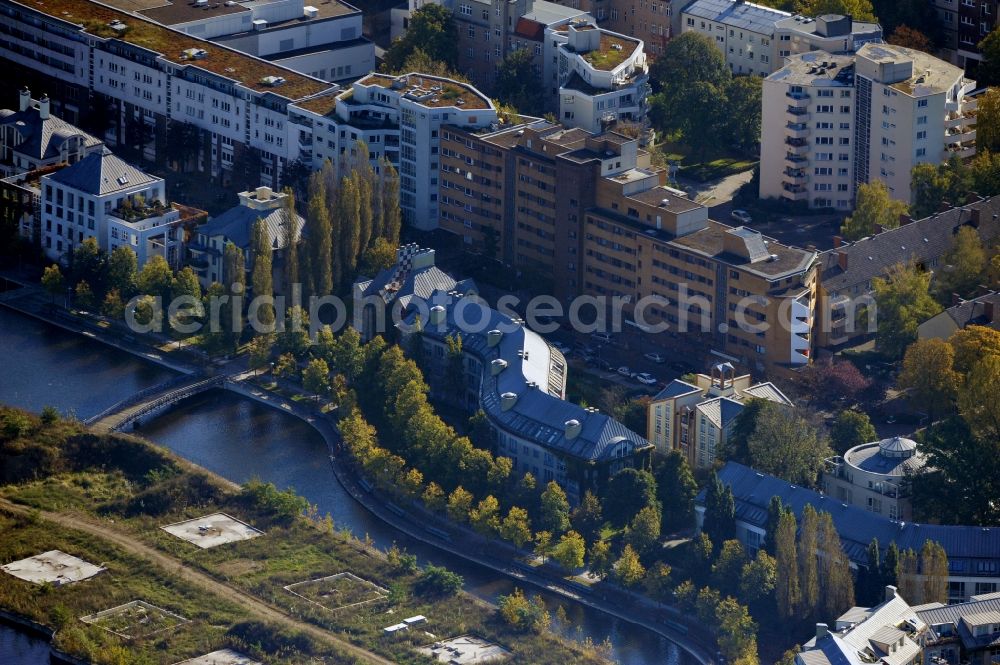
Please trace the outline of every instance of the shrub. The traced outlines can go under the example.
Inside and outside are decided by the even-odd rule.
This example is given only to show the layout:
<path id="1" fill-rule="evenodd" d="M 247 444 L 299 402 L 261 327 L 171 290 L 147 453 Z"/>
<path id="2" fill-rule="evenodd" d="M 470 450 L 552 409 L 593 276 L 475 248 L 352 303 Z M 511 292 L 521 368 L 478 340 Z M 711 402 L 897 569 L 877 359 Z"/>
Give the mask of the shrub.
<path id="1" fill-rule="evenodd" d="M 461 576 L 443 567 L 428 565 L 414 587 L 418 592 L 439 595 L 455 595 L 462 587 L 464 580 Z"/>

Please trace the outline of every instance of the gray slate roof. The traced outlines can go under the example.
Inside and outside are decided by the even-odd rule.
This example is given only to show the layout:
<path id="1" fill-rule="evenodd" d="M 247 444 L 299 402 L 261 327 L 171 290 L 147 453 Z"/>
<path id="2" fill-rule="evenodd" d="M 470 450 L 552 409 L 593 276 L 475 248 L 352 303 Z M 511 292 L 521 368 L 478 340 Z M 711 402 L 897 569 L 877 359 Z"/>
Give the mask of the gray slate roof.
<path id="1" fill-rule="evenodd" d="M 723 484 L 731 486 L 736 504 L 736 518 L 761 528 L 766 524 L 768 504 L 772 496 L 777 496 L 800 517 L 805 506 L 809 503 L 819 510 L 830 512 L 840 535 L 845 552 L 852 561 L 859 565 L 867 565 L 867 547 L 873 538 L 877 538 L 882 549 L 895 541 L 900 550 L 911 549 L 918 552 L 926 540 L 936 541 L 946 550 L 949 563 L 949 570 L 952 575 L 972 577 L 1000 577 L 1000 527 L 987 528 L 979 527 L 907 523 L 888 519 L 863 509 L 847 505 L 819 493 L 758 472 L 751 468 L 735 462 L 729 462 L 718 472 Z M 698 505 L 704 505 L 704 490 L 697 498 Z"/>
<path id="2" fill-rule="evenodd" d="M 696 17 L 723 23 L 732 27 L 765 34 L 772 34 L 777 21 L 790 17 L 790 13 L 747 2 L 737 2 L 733 0 L 697 0 L 682 10 L 682 14 L 687 14 Z"/>
<path id="3" fill-rule="evenodd" d="M 478 289 L 472 279 L 458 281 L 434 265 L 408 270 L 400 274 L 393 268 L 381 271 L 374 279 L 358 283 L 364 296 L 380 296 L 387 303 L 398 299 L 403 309 L 407 308 L 414 297 L 427 300 L 437 291 L 448 292 L 454 290 L 464 293 L 477 293 Z"/>
<path id="4" fill-rule="evenodd" d="M 264 219 L 273 250 L 283 249 L 285 245 L 285 216 L 283 207 L 267 210 L 256 210 L 243 205 L 237 205 L 214 218 L 198 229 L 198 233 L 207 237 L 222 236 L 243 250 L 250 249 L 253 225 L 258 218 Z M 306 221 L 296 213 L 296 235 L 301 234 Z"/>
<path id="5" fill-rule="evenodd" d="M 103 144 L 101 140 L 87 133 L 62 119 L 50 114 L 47 119 L 42 120 L 38 108 L 32 106 L 24 111 L 16 111 L 6 110 L 0 111 L 0 126 L 13 126 L 21 141 L 12 147 L 15 151 L 36 160 L 44 160 L 58 156 L 61 144 L 68 138 L 75 136 L 82 137 L 86 148 L 94 147 Z"/>
<path id="6" fill-rule="evenodd" d="M 990 615 L 995 615 L 995 620 L 1000 623 L 1000 597 L 983 600 L 956 604 L 926 610 L 918 611 L 918 615 L 922 621 L 929 625 L 936 636 L 940 637 L 940 626 L 950 624 L 967 649 L 977 649 L 1000 644 L 1000 634 L 995 633 L 979 636 L 973 635 L 966 624 L 962 621 L 963 617 L 970 618 L 985 614 Z"/>
<path id="7" fill-rule="evenodd" d="M 102 196 L 128 190 L 134 187 L 153 183 L 159 179 L 144 172 L 116 156 L 108 148 L 90 154 L 83 159 L 44 178 L 89 194 Z"/>
<path id="8" fill-rule="evenodd" d="M 557 452 L 590 461 L 602 461 L 613 456 L 618 443 L 629 441 L 638 449 L 649 448 L 652 444 L 608 415 L 590 411 L 550 393 L 544 375 L 551 371 L 554 363 L 561 363 L 565 372 L 565 360 L 542 337 L 481 302 L 464 299 L 461 308 L 462 326 L 455 322 L 457 300 L 439 292 L 427 299 L 431 304 L 442 303 L 446 310 L 446 323 L 440 326 L 424 324 L 423 335 L 443 341 L 447 335 L 462 334 L 463 350 L 478 356 L 484 367 L 484 376 L 480 389 L 480 403 L 487 416 L 504 430 Z M 565 437 L 566 422 L 574 419 L 582 425 L 581 431 L 573 440 Z M 518 396 L 516 404 L 505 412 L 501 407 L 501 394 L 510 392 Z M 495 329 L 503 331 L 501 341 L 494 348 L 488 345 L 487 332 Z M 504 359 L 508 366 L 495 377 L 491 373 L 490 362 L 498 358 Z M 415 325 L 416 312 L 412 311 L 406 319 L 406 324 Z M 526 361 L 519 352 L 526 350 L 530 358 Z M 529 380 L 538 383 L 537 387 L 529 387 Z"/>
<path id="9" fill-rule="evenodd" d="M 940 258 L 949 250 L 953 237 L 962 225 L 972 225 L 973 209 L 979 210 L 978 232 L 986 245 L 1000 234 L 1000 195 L 989 199 L 957 208 L 901 226 L 820 254 L 822 284 L 827 293 L 850 295 L 856 285 L 859 293 L 866 293 L 872 279 L 883 275 L 891 265 L 912 259 L 929 265 L 931 260 Z M 842 270 L 838 263 L 838 252 L 847 253 L 847 268 Z"/>
<path id="10" fill-rule="evenodd" d="M 1000 328 L 1000 316 L 991 321 L 987 313 L 987 304 L 991 304 L 1000 315 L 1000 293 L 990 293 L 979 297 L 961 302 L 957 305 L 947 308 L 945 312 L 956 324 L 960 328 L 964 328 L 970 325 L 988 326 L 994 328 Z"/>

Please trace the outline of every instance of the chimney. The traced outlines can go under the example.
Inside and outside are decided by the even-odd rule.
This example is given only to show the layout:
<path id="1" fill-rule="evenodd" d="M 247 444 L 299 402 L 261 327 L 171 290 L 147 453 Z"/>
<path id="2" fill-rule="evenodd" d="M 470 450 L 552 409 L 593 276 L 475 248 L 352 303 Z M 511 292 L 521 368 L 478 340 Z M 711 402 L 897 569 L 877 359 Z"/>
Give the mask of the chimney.
<path id="1" fill-rule="evenodd" d="M 510 410 L 515 405 L 517 401 L 517 397 L 516 393 L 510 392 L 506 392 L 501 394 L 501 410 L 506 411 Z"/>
<path id="2" fill-rule="evenodd" d="M 837 257 L 838 265 L 841 270 L 847 270 L 848 266 L 848 255 L 846 251 L 837 251 Z"/>
<path id="3" fill-rule="evenodd" d="M 911 216 L 907 214 L 899 214 L 899 226 L 904 226 L 912 222 L 913 220 Z"/>
<path id="4" fill-rule="evenodd" d="M 446 311 L 444 307 L 440 305 L 436 305 L 430 308 L 429 319 L 430 324 L 434 326 L 440 326 L 444 323 Z"/>
<path id="5" fill-rule="evenodd" d="M 256 199 L 259 201 L 266 201 L 270 200 L 272 191 L 270 187 L 265 186 L 261 186 L 256 188 Z"/>
<path id="6" fill-rule="evenodd" d="M 819 641 L 827 635 L 829 631 L 827 623 L 817 623 L 815 627 L 816 631 L 815 640 L 818 645 Z"/>
<path id="7" fill-rule="evenodd" d="M 838 248 L 842 246 L 843 242 L 843 238 L 839 235 L 835 235 L 833 238 L 833 246 L 834 248 Z"/>
<path id="8" fill-rule="evenodd" d="M 491 376 L 496 376 L 505 369 L 508 365 L 507 361 L 503 359 L 498 358 L 491 361 Z"/>
<path id="9" fill-rule="evenodd" d="M 958 293 L 952 293 L 951 296 L 950 306 L 952 307 L 962 304 L 963 300 Z"/>
<path id="10" fill-rule="evenodd" d="M 885 601 L 889 601 L 897 597 L 897 587 L 892 585 L 887 585 L 885 588 Z"/>
<path id="11" fill-rule="evenodd" d="M 978 229 L 981 219 L 981 209 L 977 207 L 971 207 L 970 212 L 972 225 Z"/>
<path id="12" fill-rule="evenodd" d="M 988 323 L 994 323 L 996 320 L 996 302 L 992 298 L 992 296 L 988 296 L 984 301 L 984 313 Z"/>
<path id="13" fill-rule="evenodd" d="M 45 120 L 49 119 L 50 115 L 50 100 L 47 95 L 43 94 L 39 101 L 39 115 L 40 119 Z"/>
<path id="14" fill-rule="evenodd" d="M 31 105 L 31 97 L 29 88 L 25 86 L 20 90 L 19 95 L 19 111 L 23 112 L 29 109 Z"/>
<path id="15" fill-rule="evenodd" d="M 945 212 L 953 207 L 950 202 L 942 200 L 939 205 L 938 212 Z"/>
<path id="16" fill-rule="evenodd" d="M 500 343 L 503 333 L 499 330 L 496 329 L 488 331 L 487 336 L 488 347 L 492 348 L 496 346 Z"/>
<path id="17" fill-rule="evenodd" d="M 582 427 L 578 419 L 570 419 L 565 422 L 565 439 L 570 440 L 575 439 L 580 434 Z"/>

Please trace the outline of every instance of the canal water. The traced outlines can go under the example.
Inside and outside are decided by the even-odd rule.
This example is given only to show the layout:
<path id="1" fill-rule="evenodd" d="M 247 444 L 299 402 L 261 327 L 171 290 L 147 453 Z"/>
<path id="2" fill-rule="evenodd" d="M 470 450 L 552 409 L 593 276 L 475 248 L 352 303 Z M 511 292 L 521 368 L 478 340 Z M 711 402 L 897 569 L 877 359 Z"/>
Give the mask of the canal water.
<path id="1" fill-rule="evenodd" d="M 44 640 L 27 634 L 7 624 L 0 622 L 0 663 L 7 665 L 46 665 L 50 663 L 48 643 Z"/>
<path id="2" fill-rule="evenodd" d="M 330 514 L 338 528 L 348 528 L 359 537 L 369 536 L 377 547 L 387 548 L 394 542 L 422 559 L 446 566 L 464 576 L 468 591 L 490 601 L 514 588 L 509 579 L 410 540 L 370 515 L 341 488 L 330 468 L 324 441 L 312 428 L 295 417 L 225 391 L 213 391 L 189 398 L 167 413 L 143 425 L 140 434 L 167 447 L 195 463 L 238 483 L 257 477 L 283 488 L 291 487 L 317 507 L 321 515 Z M 83 418 L 96 413 L 135 392 L 168 379 L 173 374 L 95 342 L 0 309 L 0 349 L 6 351 L 5 379 L 0 382 L 0 402 L 35 410 L 49 404 Z M 564 633 L 579 640 L 588 637 L 597 644 L 610 637 L 614 659 L 624 665 L 689 665 L 692 661 L 679 647 L 655 634 L 555 596 L 545 596 L 550 609 L 562 602 L 569 619 Z"/>

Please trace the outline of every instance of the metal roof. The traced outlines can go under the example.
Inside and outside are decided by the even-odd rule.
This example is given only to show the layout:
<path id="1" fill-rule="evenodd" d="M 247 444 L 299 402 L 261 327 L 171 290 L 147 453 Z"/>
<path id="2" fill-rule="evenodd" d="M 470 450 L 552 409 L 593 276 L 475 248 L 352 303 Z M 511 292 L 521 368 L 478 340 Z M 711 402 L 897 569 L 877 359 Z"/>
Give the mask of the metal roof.
<path id="1" fill-rule="evenodd" d="M 774 32 L 776 22 L 792 16 L 790 13 L 747 2 L 737 2 L 733 0 L 697 0 L 682 10 L 683 14 L 723 23 L 731 27 L 769 35 Z"/>
<path id="2" fill-rule="evenodd" d="M 722 482 L 731 487 L 735 498 L 737 519 L 760 528 L 766 524 L 769 500 L 776 495 L 800 517 L 806 504 L 830 513 L 841 538 L 845 553 L 858 565 L 867 565 L 867 545 L 876 537 L 882 549 L 894 541 L 901 550 L 912 549 L 918 552 L 927 540 L 938 542 L 947 552 L 950 573 L 955 576 L 1000 578 L 1000 527 L 957 526 L 908 523 L 889 519 L 863 509 L 847 505 L 812 490 L 801 487 L 735 462 L 729 462 L 718 472 Z M 704 490 L 696 501 L 704 506 Z"/>
<path id="3" fill-rule="evenodd" d="M 44 178 L 88 194 L 102 196 L 129 190 L 141 185 L 150 184 L 161 180 L 129 164 L 115 155 L 105 147 L 102 151 L 92 153 L 83 159 Z"/>

